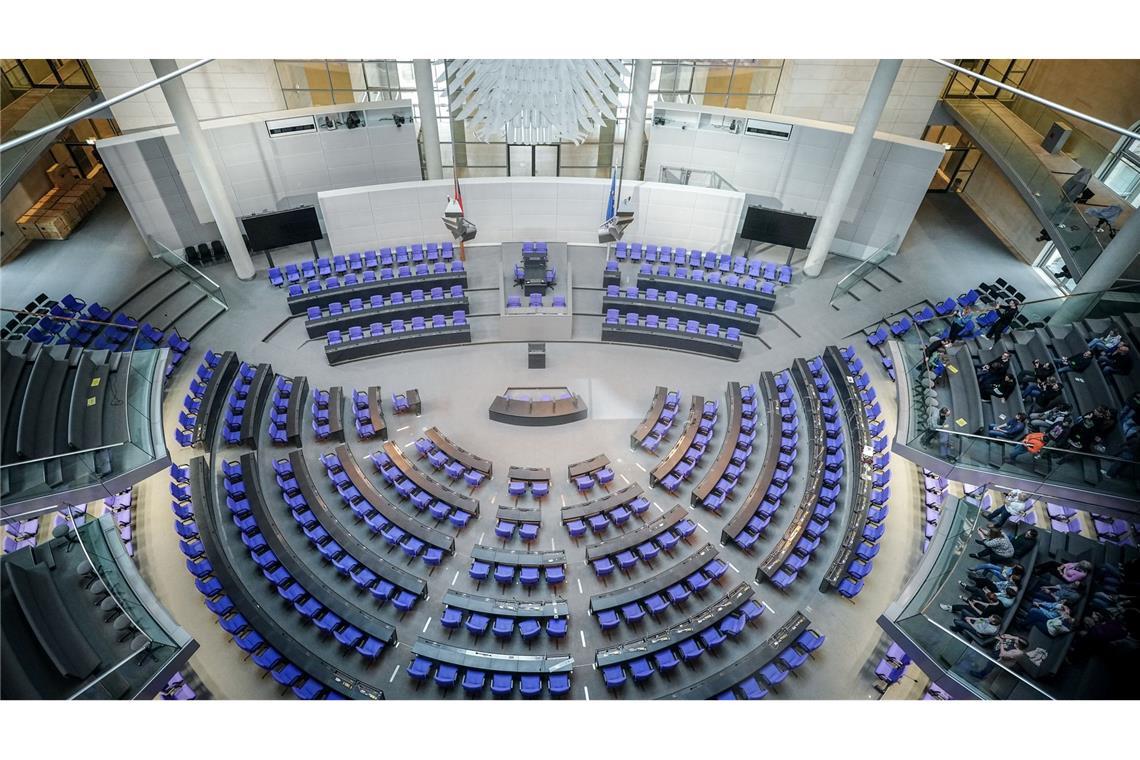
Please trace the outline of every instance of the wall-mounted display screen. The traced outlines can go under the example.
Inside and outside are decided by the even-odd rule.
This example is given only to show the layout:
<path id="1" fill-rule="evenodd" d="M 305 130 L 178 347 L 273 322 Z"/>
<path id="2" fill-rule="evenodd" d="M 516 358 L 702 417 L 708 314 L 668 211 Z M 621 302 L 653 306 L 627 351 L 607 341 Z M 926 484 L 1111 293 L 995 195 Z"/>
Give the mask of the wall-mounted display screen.
<path id="1" fill-rule="evenodd" d="M 750 206 L 747 211 L 741 235 L 744 239 L 798 248 L 807 248 L 817 218 L 809 215 L 769 209 L 759 206 Z"/>
<path id="2" fill-rule="evenodd" d="M 244 217 L 242 221 L 251 250 L 263 251 L 295 244 L 317 240 L 323 238 L 315 207 L 311 206 L 304 206 L 296 208 Z"/>

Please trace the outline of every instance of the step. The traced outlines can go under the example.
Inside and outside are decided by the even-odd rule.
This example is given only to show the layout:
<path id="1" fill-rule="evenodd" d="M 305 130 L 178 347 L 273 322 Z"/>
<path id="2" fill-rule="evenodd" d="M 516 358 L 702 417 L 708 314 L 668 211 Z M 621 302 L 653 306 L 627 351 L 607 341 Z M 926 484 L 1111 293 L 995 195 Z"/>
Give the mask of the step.
<path id="1" fill-rule="evenodd" d="M 203 295 L 203 298 L 196 303 L 180 317 L 178 318 L 175 326 L 182 337 L 191 341 L 218 317 L 227 310 L 210 298 Z"/>

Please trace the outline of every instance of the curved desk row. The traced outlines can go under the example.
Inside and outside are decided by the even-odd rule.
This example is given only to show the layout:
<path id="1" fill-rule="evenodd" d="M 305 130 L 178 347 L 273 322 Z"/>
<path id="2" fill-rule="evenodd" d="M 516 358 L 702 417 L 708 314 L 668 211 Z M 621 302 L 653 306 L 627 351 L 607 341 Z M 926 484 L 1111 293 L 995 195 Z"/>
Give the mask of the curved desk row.
<path id="1" fill-rule="evenodd" d="M 269 363 L 263 363 L 256 366 L 254 375 L 246 392 L 246 405 L 241 420 L 239 442 L 252 447 L 256 446 L 258 433 L 266 405 L 272 392 L 275 375 Z"/>
<path id="2" fill-rule="evenodd" d="M 375 435 L 382 440 L 388 440 L 388 434 L 386 422 L 383 411 L 383 396 L 381 386 L 369 386 L 366 391 L 368 418 Z"/>
<path id="3" fill-rule="evenodd" d="M 448 607 L 495 617 L 528 618 L 539 618 L 568 617 L 570 612 L 568 603 L 563 599 L 556 598 L 549 600 L 523 600 L 496 598 L 450 590 L 443 596 L 443 604 Z"/>
<path id="4" fill-rule="evenodd" d="M 630 440 L 631 448 L 636 449 L 648 436 L 658 422 L 664 410 L 669 390 L 663 386 L 656 386 L 648 411 L 642 421 L 631 435 Z"/>
<path id="5" fill-rule="evenodd" d="M 702 305 L 687 304 L 683 301 L 670 302 L 661 297 L 650 299 L 646 297 L 631 298 L 625 295 L 604 295 L 602 302 L 603 313 L 608 309 L 617 309 L 622 312 L 633 311 L 645 315 L 655 315 L 661 318 L 676 317 L 683 323 L 689 320 L 695 320 L 702 324 L 715 323 L 723 327 L 736 327 L 743 333 L 755 336 L 760 332 L 760 318 L 747 316 L 742 312 L 727 311 L 721 308 L 708 308 Z M 669 290 L 686 290 L 675 286 Z"/>
<path id="6" fill-rule="evenodd" d="M 191 491 L 195 507 L 194 513 L 206 555 L 210 562 L 213 575 L 221 584 L 223 593 L 233 602 L 235 608 L 261 637 L 284 657 L 310 676 L 330 688 L 349 698 L 384 699 L 383 691 L 379 687 L 350 677 L 291 636 L 249 590 L 237 573 L 235 559 L 231 549 L 233 542 L 222 539 L 222 526 L 233 524 L 228 517 L 220 512 L 220 506 L 214 496 L 215 477 L 201 455 L 191 459 Z"/>
<path id="7" fill-rule="evenodd" d="M 491 420 L 507 424 L 526 426 L 553 426 L 581 420 L 586 418 L 588 410 L 580 396 L 574 395 L 570 398 L 562 398 L 550 400 L 531 400 L 515 399 L 499 395 L 494 399 L 488 410 L 488 415 Z"/>
<path id="8" fill-rule="evenodd" d="M 410 322 L 412 318 L 418 316 L 428 318 L 435 314 L 442 313 L 449 314 L 456 310 L 470 311 L 470 306 L 468 297 L 464 295 L 459 297 L 450 296 L 413 301 L 408 300 L 400 303 L 387 303 L 382 306 L 370 307 L 366 305 L 361 309 L 344 311 L 338 314 L 328 314 L 316 319 L 307 319 L 304 324 L 308 337 L 322 339 L 332 330 L 346 331 L 351 327 L 356 326 L 364 328 L 375 322 L 389 323 L 393 320 L 400 319 Z"/>
<path id="9" fill-rule="evenodd" d="M 378 577 L 421 598 L 425 597 L 427 590 L 426 581 L 387 560 L 345 527 L 329 508 L 323 496 L 317 491 L 302 450 L 295 450 L 288 455 L 296 481 L 304 499 L 321 527 L 358 562 Z"/>
<path id="10" fill-rule="evenodd" d="M 568 479 L 572 481 L 576 478 L 586 475 L 590 475 L 610 465 L 610 461 L 607 456 L 603 453 L 577 463 L 570 464 L 567 471 L 568 475 Z"/>
<path id="11" fill-rule="evenodd" d="M 541 567 L 565 565 L 566 561 L 565 552 L 561 550 L 538 552 L 530 552 L 518 550 L 500 549 L 477 544 L 471 551 L 471 559 L 498 565 L 506 565 L 518 567 Z"/>
<path id="12" fill-rule="evenodd" d="M 280 526 L 269 513 L 261 482 L 256 451 L 241 455 L 240 465 L 246 498 L 259 530 L 266 540 L 266 544 L 289 574 L 323 607 L 330 610 L 343 620 L 366 634 L 389 646 L 396 641 L 396 630 L 394 626 L 369 614 L 351 600 L 347 599 L 315 574 L 310 566 L 301 558 L 297 556 L 285 537 Z"/>
<path id="13" fill-rule="evenodd" d="M 295 445 L 300 447 L 304 420 L 304 414 L 309 397 L 309 388 L 307 376 L 295 376 L 292 381 L 287 407 L 286 430 L 287 439 Z"/>
<path id="14" fill-rule="evenodd" d="M 549 482 L 551 479 L 551 474 L 549 468 L 539 467 L 510 466 L 508 473 L 509 480 L 533 482 Z"/>
<path id="15" fill-rule="evenodd" d="M 650 577 L 635 584 L 592 596 L 589 603 L 589 612 L 595 615 L 606 610 L 617 609 L 625 605 L 638 601 L 656 593 L 660 593 L 671 586 L 682 581 L 690 575 L 698 571 L 717 556 L 717 549 L 713 544 L 707 543 L 695 553 L 679 563 L 673 565 Z"/>
<path id="16" fill-rule="evenodd" d="M 502 505 L 498 505 L 495 518 L 499 521 L 506 521 L 520 524 L 525 523 L 529 523 L 541 525 L 542 519 L 542 513 L 541 509 L 535 508 L 518 508 Z"/>
<path id="17" fill-rule="evenodd" d="M 287 301 L 290 313 L 296 315 L 305 315 L 310 305 L 325 308 L 330 304 L 336 302 L 346 302 L 356 297 L 366 301 L 373 293 L 387 296 L 394 292 L 400 292 L 418 289 L 429 291 L 434 287 L 442 287 L 448 291 L 452 285 L 458 284 L 467 289 L 467 275 L 465 271 L 421 275 L 414 275 L 360 282 L 356 284 L 304 293 L 298 296 L 288 296 Z"/>
<path id="18" fill-rule="evenodd" d="M 425 431 L 424 436 L 451 459 L 457 461 L 468 469 L 474 469 L 488 477 L 492 477 L 493 465 L 491 461 L 477 456 L 454 443 L 441 433 L 437 427 L 433 426 Z"/>
<path id="19" fill-rule="evenodd" d="M 852 561 L 855 549 L 861 542 L 870 506 L 872 479 L 868 462 L 864 459 L 863 452 L 872 445 L 869 424 L 859 391 L 845 361 L 833 345 L 825 350 L 823 358 L 832 378 L 842 378 L 842 382 L 835 382 L 847 421 L 847 428 L 852 434 L 849 439 L 852 453 L 848 460 L 848 470 L 856 481 L 846 528 L 834 559 L 828 569 L 820 586 L 821 592 L 839 585 Z M 862 462 L 857 474 L 852 466 L 856 462 Z"/>
<path id="20" fill-rule="evenodd" d="M 730 340 L 724 337 L 707 335 L 703 333 L 690 333 L 681 329 L 671 330 L 662 325 L 655 328 L 640 324 L 630 325 L 623 323 L 617 324 L 602 322 L 601 341 L 675 350 L 738 361 L 743 347 L 740 340 Z"/>
<path id="21" fill-rule="evenodd" d="M 458 325 L 449 325 L 442 327 L 432 327 L 416 330 L 406 329 L 401 332 L 389 332 L 375 336 L 370 335 L 352 340 L 345 340 L 325 346 L 326 360 L 333 366 L 362 359 L 407 351 L 471 343 L 471 331 L 469 323 Z"/>
<path id="22" fill-rule="evenodd" d="M 239 362 L 234 351 L 226 351 L 221 356 L 213 369 L 201 398 L 191 443 L 195 446 L 213 441 L 217 424 L 226 406 L 232 383 L 238 371 Z"/>
<path id="23" fill-rule="evenodd" d="M 767 436 L 762 467 L 745 499 L 726 524 L 722 531 L 721 542 L 726 545 L 735 539 L 746 527 L 749 521 L 759 508 L 772 482 L 779 459 L 781 436 L 781 420 L 776 383 L 773 374 L 767 370 L 760 374 L 759 391 L 764 408 Z"/>
<path id="24" fill-rule="evenodd" d="M 467 512 L 476 517 L 479 515 L 479 500 L 458 492 L 435 480 L 416 467 L 413 462 L 406 457 L 399 445 L 392 441 L 386 441 L 382 448 L 402 474 L 419 488 L 427 493 L 435 499 Z M 337 452 L 339 457 L 342 447 L 338 447 Z M 348 447 L 343 447 L 346 452 Z"/>
<path id="25" fill-rule="evenodd" d="M 701 422 L 705 401 L 703 396 L 693 395 L 691 399 L 689 412 L 685 427 L 677 441 L 672 448 L 661 461 L 650 473 L 650 486 L 655 486 L 671 472 L 679 464 L 697 436 Z"/>
<path id="26" fill-rule="evenodd" d="M 774 308 L 775 296 L 758 290 L 678 277 L 639 273 L 636 286 L 642 290 L 655 287 L 660 291 L 675 290 L 695 293 L 702 298 L 710 295 L 716 297 L 718 301 L 735 300 L 739 303 L 755 303 L 760 310 L 771 312 Z"/>
<path id="27" fill-rule="evenodd" d="M 747 582 L 742 582 L 719 599 L 701 611 L 682 621 L 666 629 L 654 632 L 635 640 L 597 650 L 595 656 L 595 664 L 600 668 L 616 665 L 647 656 L 676 645 L 723 619 L 753 597 L 754 591 Z"/>
<path id="28" fill-rule="evenodd" d="M 691 494 L 691 505 L 695 507 L 702 503 L 713 491 L 736 454 L 736 445 L 741 431 L 743 418 L 743 399 L 739 382 L 729 382 L 725 392 L 727 426 L 719 453 L 704 476 L 694 488 Z"/>
<path id="29" fill-rule="evenodd" d="M 335 455 L 348 478 L 364 499 L 386 519 L 408 534 L 449 554 L 455 554 L 455 538 L 421 521 L 402 510 L 377 489 L 365 475 L 346 444 L 339 444 L 335 450 Z"/>
<path id="30" fill-rule="evenodd" d="M 635 530 L 627 532 L 610 539 L 586 547 L 586 560 L 592 562 L 600 558 L 612 556 L 621 552 L 633 549 L 639 545 L 655 538 L 679 523 L 688 516 L 688 510 L 678 504 L 667 512 L 656 519 L 643 525 Z"/>
<path id="31" fill-rule="evenodd" d="M 564 524 L 576 520 L 586 520 L 593 516 L 627 504 L 643 494 L 643 490 L 639 484 L 634 483 L 624 488 L 593 500 L 578 504 L 568 505 L 561 509 L 560 519 Z"/>
<path id="32" fill-rule="evenodd" d="M 573 671 L 574 661 L 570 655 L 523 655 L 485 652 L 459 647 L 425 638 L 421 635 L 412 648 L 412 654 L 458 667 L 486 672 L 497 672 L 515 674 L 536 674 L 569 673 Z"/>
<path id="33" fill-rule="evenodd" d="M 742 681 L 752 676 L 777 658 L 780 653 L 795 641 L 804 632 L 809 629 L 810 621 L 798 610 L 784 625 L 763 643 L 751 651 L 720 670 L 694 683 L 660 697 L 660 699 L 703 700 L 713 699 Z"/>
<path id="34" fill-rule="evenodd" d="M 793 364 L 791 373 L 800 395 L 808 407 L 807 420 L 807 444 L 809 449 L 810 461 L 805 489 L 791 523 L 780 540 L 765 558 L 757 570 L 756 578 L 761 581 L 766 577 L 770 579 L 780 570 L 802 536 L 812 516 L 822 483 L 824 468 L 824 438 L 825 434 L 819 395 L 805 360 L 798 358 Z"/>

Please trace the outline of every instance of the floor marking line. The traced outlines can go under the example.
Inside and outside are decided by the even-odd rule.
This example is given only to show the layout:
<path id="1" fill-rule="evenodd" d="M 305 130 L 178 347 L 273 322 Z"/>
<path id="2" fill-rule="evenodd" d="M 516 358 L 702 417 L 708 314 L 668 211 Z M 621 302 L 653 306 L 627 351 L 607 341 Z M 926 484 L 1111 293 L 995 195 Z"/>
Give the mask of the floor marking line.
<path id="1" fill-rule="evenodd" d="M 397 665 L 394 670 L 389 680 L 389 683 L 393 682 L 400 668 L 400 665 Z"/>
<path id="2" fill-rule="evenodd" d="M 482 544 L 486 535 L 486 534 L 485 530 L 481 535 L 479 541 L 477 543 Z"/>
<path id="3" fill-rule="evenodd" d="M 627 485 L 631 483 L 630 482 L 628 478 L 623 474 L 619 476 L 624 480 Z"/>
<path id="4" fill-rule="evenodd" d="M 709 532 L 707 528 L 702 524 L 698 522 L 697 521 L 697 526 L 702 530 L 707 533 Z"/>
<path id="5" fill-rule="evenodd" d="M 580 633 L 581 640 L 583 648 L 587 647 L 586 646 L 586 641 L 584 633 L 584 632 L 585 631 L 580 629 L 579 633 Z"/>
<path id="6" fill-rule="evenodd" d="M 739 569 L 734 565 L 731 562 L 727 565 L 735 572 L 740 573 Z"/>
<path id="7" fill-rule="evenodd" d="M 451 583 L 452 586 L 454 586 L 459 576 L 459 572 L 458 569 L 455 573 L 455 574 Z"/>
<path id="8" fill-rule="evenodd" d="M 588 687 L 584 686 L 583 688 L 585 699 L 588 701 L 590 698 L 589 694 Z"/>
<path id="9" fill-rule="evenodd" d="M 766 601 L 761 601 L 762 605 L 773 614 L 776 614 L 774 610 Z"/>
<path id="10" fill-rule="evenodd" d="M 402 432 L 406 430 L 410 429 L 411 425 L 408 425 L 397 429 L 396 432 Z"/>
<path id="11" fill-rule="evenodd" d="M 577 583 L 578 589 L 580 594 L 584 593 L 580 578 L 577 579 Z"/>
<path id="12" fill-rule="evenodd" d="M 647 472 L 646 468 L 639 463 L 640 462 L 634 462 L 635 466 L 636 466 L 643 471 L 641 472 Z"/>
<path id="13" fill-rule="evenodd" d="M 427 630 L 432 618 L 430 615 L 425 624 L 422 632 L 426 633 Z"/>

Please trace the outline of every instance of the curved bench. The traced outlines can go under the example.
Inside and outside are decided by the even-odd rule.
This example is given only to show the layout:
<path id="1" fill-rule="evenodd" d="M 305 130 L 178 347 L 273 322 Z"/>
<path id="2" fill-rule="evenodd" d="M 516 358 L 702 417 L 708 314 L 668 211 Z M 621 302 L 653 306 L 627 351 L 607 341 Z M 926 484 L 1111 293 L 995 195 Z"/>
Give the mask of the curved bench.
<path id="1" fill-rule="evenodd" d="M 753 522 L 770 488 L 776 480 L 777 468 L 781 468 L 781 481 L 786 483 L 794 465 L 794 446 L 791 453 L 781 451 L 783 436 L 783 428 L 776 381 L 772 373 L 765 371 L 760 375 L 759 390 L 765 410 L 767 435 L 764 462 L 748 494 L 723 528 L 721 539 L 723 544 L 733 543 L 745 551 L 749 551 L 758 538 L 760 533 L 767 525 L 770 517 L 761 517 L 757 522 Z"/>

